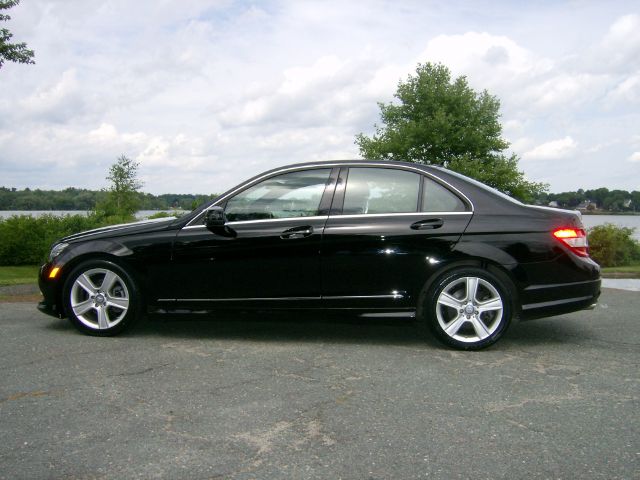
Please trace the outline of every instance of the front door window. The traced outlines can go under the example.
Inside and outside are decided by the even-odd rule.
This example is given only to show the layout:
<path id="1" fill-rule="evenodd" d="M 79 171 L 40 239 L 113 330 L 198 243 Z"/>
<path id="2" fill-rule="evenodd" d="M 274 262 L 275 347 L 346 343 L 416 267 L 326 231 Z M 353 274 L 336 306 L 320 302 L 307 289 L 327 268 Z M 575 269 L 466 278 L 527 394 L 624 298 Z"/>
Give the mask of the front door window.
<path id="1" fill-rule="evenodd" d="M 308 217 L 318 215 L 319 206 L 326 185 L 329 179 L 331 169 L 313 169 L 288 173 L 269 178 L 248 188 L 227 201 L 225 211 L 228 221 L 238 221 Z"/>

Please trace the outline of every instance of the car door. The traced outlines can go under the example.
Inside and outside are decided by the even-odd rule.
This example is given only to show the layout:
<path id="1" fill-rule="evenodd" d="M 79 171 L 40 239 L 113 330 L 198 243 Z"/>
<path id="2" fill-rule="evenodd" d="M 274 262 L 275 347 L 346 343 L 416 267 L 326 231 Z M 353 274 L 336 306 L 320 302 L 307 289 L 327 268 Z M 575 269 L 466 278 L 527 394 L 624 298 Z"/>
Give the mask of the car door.
<path id="1" fill-rule="evenodd" d="M 420 172 L 401 168 L 360 166 L 341 169 L 330 215 L 325 227 L 322 252 L 323 301 L 326 306 L 337 307 L 377 306 L 383 308 L 415 306 L 415 300 L 428 277 L 445 259 L 449 259 L 452 246 L 457 242 L 471 218 L 471 205 L 439 181 Z"/>
<path id="2" fill-rule="evenodd" d="M 201 222 L 184 227 L 177 235 L 173 253 L 174 293 L 171 300 L 186 306 L 214 304 L 218 305 L 271 305 L 302 303 L 320 300 L 320 246 L 337 174 L 331 177 L 332 168 L 315 168 L 277 174 L 247 186 L 239 192 L 217 204 L 224 207 L 227 219 L 228 235 L 211 233 Z"/>

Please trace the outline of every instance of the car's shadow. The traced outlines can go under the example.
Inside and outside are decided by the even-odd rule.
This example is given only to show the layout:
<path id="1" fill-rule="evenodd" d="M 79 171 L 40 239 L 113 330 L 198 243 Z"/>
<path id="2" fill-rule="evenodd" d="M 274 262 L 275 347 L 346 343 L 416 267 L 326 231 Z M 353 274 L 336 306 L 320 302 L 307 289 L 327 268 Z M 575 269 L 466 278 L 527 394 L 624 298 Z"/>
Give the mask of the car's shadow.
<path id="1" fill-rule="evenodd" d="M 208 338 L 238 340 L 292 342 L 313 342 L 387 344 L 439 347 L 442 346 L 434 339 L 420 334 L 413 321 L 408 319 L 383 319 L 361 318 L 352 314 L 339 313 L 243 312 L 229 313 L 225 312 L 214 317 L 182 316 L 151 317 L 131 331 L 130 336 L 167 336 L 181 338 Z"/>
<path id="2" fill-rule="evenodd" d="M 207 339 L 261 341 L 266 342 L 295 342 L 400 345 L 432 349 L 447 349 L 431 335 L 423 333 L 412 319 L 362 318 L 353 314 L 332 312 L 327 313 L 253 312 L 223 312 L 214 317 L 195 315 L 173 315 L 153 316 L 144 320 L 134 328 L 122 335 L 128 338 L 165 337 L 180 339 Z M 579 323 L 558 318 L 553 320 L 540 320 L 512 325 L 503 338 L 489 349 L 494 350 L 510 350 L 514 348 L 547 344 L 558 344 L 581 343 L 590 339 Z M 48 329 L 73 332 L 73 328 L 65 319 L 47 324 Z"/>

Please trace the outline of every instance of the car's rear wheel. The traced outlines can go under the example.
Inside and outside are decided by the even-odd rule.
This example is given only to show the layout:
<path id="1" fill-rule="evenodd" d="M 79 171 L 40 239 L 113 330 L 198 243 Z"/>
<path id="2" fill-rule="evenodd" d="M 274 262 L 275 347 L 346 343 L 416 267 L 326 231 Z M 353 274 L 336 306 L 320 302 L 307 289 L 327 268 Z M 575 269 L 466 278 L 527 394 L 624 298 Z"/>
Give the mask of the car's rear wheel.
<path id="1" fill-rule="evenodd" d="M 67 279 L 63 293 L 66 311 L 72 324 L 83 333 L 99 336 L 111 336 L 117 334 L 137 321 L 140 314 L 140 296 L 134 282 L 124 269 L 112 262 L 104 260 L 93 260 L 82 263 L 73 270 Z"/>
<path id="2" fill-rule="evenodd" d="M 468 350 L 482 349 L 496 342 L 505 332 L 511 321 L 512 315 L 512 304 L 507 281 L 484 269 L 468 267 L 448 272 L 435 281 L 427 293 L 422 310 L 426 321 L 432 332 L 443 342 L 456 348 Z"/>

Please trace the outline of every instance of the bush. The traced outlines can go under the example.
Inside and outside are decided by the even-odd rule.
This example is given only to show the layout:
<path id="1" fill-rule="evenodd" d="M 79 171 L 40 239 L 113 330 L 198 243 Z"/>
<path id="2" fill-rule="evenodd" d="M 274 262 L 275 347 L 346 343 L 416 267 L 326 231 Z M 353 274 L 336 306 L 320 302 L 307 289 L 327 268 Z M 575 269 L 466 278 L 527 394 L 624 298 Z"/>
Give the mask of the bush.
<path id="1" fill-rule="evenodd" d="M 147 217 L 149 220 L 161 218 L 180 217 L 183 213 L 182 211 L 168 212 L 164 211 L 160 211 L 153 214 Z"/>
<path id="2" fill-rule="evenodd" d="M 51 245 L 60 238 L 71 234 L 103 226 L 131 221 L 131 217 L 104 217 L 93 214 L 88 216 L 78 215 L 57 216 L 47 215 L 39 217 L 25 216 L 14 216 L 4 219 L 0 219 L 0 265 L 31 265 L 43 263 L 47 258 Z"/>
<path id="3" fill-rule="evenodd" d="M 590 256 L 599 264 L 604 267 L 614 267 L 630 265 L 640 261 L 640 243 L 633 238 L 634 228 L 622 227 L 609 223 L 596 226 L 590 229 L 588 234 L 588 238 L 590 249 Z"/>

